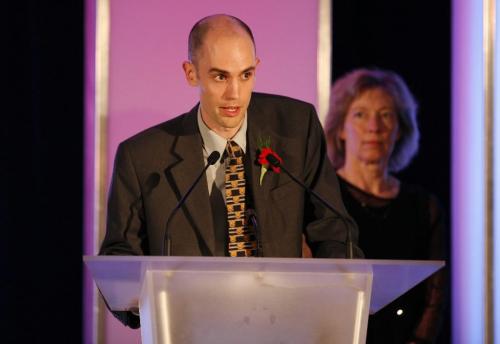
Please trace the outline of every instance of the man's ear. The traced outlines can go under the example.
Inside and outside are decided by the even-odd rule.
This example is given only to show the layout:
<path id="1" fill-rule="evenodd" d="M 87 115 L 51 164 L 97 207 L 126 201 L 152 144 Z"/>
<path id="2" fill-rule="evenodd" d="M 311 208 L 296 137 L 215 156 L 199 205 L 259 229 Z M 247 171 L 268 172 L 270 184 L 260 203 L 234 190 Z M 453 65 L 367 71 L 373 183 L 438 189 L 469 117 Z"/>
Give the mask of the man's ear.
<path id="1" fill-rule="evenodd" d="M 186 79 L 189 85 L 194 86 L 198 86 L 198 79 L 196 71 L 196 69 L 193 63 L 189 61 L 184 61 L 182 65 L 182 67 L 184 71 Z"/>

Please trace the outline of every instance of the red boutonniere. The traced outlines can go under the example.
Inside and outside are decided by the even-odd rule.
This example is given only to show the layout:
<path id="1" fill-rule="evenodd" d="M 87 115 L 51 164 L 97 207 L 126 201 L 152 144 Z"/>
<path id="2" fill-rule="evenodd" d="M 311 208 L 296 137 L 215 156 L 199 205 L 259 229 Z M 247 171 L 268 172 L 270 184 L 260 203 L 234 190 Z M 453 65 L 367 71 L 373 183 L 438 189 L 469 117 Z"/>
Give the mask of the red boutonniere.
<path id="1" fill-rule="evenodd" d="M 264 176 L 270 167 L 274 173 L 279 173 L 281 172 L 279 167 L 272 166 L 267 159 L 268 155 L 272 155 L 278 159 L 282 164 L 282 158 L 275 152 L 270 148 L 270 137 L 266 140 L 259 140 L 259 147 L 258 162 L 261 166 L 260 183 L 261 186 Z"/>

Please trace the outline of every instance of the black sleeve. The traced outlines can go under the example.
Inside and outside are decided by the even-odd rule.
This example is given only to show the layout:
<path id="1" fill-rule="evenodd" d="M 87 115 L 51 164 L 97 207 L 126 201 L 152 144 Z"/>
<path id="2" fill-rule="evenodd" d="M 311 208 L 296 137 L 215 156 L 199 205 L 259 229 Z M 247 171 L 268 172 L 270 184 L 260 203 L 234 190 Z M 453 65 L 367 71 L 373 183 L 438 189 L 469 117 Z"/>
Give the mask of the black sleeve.
<path id="1" fill-rule="evenodd" d="M 425 301 L 425 305 L 421 317 L 414 330 L 414 339 L 419 341 L 431 343 L 435 341 L 441 329 L 444 315 L 447 304 L 448 286 L 448 267 L 444 267 L 426 280 L 425 285 L 426 290 Z M 446 234 L 446 224 L 444 212 L 437 199 L 431 195 L 428 200 L 427 204 L 430 217 L 430 229 L 429 254 L 428 260 L 444 260 L 448 256 L 445 242 Z"/>

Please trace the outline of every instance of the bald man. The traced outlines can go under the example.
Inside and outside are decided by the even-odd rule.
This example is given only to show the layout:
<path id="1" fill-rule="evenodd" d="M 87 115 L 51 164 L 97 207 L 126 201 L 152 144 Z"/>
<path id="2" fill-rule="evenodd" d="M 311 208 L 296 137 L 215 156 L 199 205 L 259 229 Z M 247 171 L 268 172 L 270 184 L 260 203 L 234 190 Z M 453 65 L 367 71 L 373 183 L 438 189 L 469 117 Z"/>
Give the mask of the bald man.
<path id="1" fill-rule="evenodd" d="M 249 27 L 239 19 L 228 15 L 214 15 L 202 19 L 194 25 L 189 35 L 188 60 L 181 64 L 188 84 L 199 89 L 200 100 L 190 111 L 142 132 L 121 143 L 117 150 L 109 198 L 107 230 L 100 254 L 131 255 L 162 255 L 166 222 L 176 205 L 202 171 L 211 153 L 218 150 L 224 158 L 209 167 L 182 207 L 172 218 L 168 228 L 172 256 L 237 256 L 302 257 L 302 237 L 310 246 L 314 257 L 344 258 L 346 254 L 346 240 L 348 231 L 352 234 L 353 242 L 357 243 L 357 229 L 347 213 L 342 202 L 335 173 L 325 154 L 326 150 L 322 129 L 313 106 L 307 103 L 282 96 L 254 93 L 255 76 L 259 63 L 256 53 L 254 38 Z M 328 210 L 285 174 L 274 172 L 272 168 L 265 170 L 258 163 L 258 156 L 264 147 L 270 148 L 280 156 L 285 166 L 307 186 L 320 194 L 332 205 L 336 212 Z M 237 160 L 240 164 L 238 190 L 245 192 L 243 197 L 234 197 L 228 178 L 228 166 Z M 139 327 L 139 319 L 128 313 L 118 318 L 128 326 Z M 259 226 L 252 225 L 246 214 L 251 211 Z M 355 256 L 362 256 L 361 252 L 355 244 Z M 241 202 L 233 205 L 234 198 Z"/>

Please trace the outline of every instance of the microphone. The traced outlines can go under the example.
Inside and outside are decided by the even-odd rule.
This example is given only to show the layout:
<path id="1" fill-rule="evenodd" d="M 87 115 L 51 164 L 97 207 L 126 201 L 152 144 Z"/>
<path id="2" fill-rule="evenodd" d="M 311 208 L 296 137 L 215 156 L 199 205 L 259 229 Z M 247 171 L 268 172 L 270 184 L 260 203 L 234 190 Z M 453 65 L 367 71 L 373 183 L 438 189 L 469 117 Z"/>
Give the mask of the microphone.
<path id="1" fill-rule="evenodd" d="M 346 226 L 347 230 L 346 248 L 346 255 L 348 259 L 353 259 L 353 247 L 351 230 L 347 223 L 348 222 L 354 223 L 350 218 L 346 217 L 337 210 L 332 207 L 328 202 L 293 175 L 283 166 L 277 157 L 272 154 L 267 154 L 266 158 L 269 163 L 275 167 L 280 168 L 295 182 L 298 184 L 323 204 L 327 208 L 339 216 Z"/>
<path id="2" fill-rule="evenodd" d="M 207 163 L 201 172 L 188 190 L 185 194 L 180 200 L 170 214 L 167 220 L 164 232 L 162 246 L 162 255 L 171 256 L 171 250 L 172 242 L 169 230 L 169 225 L 174 216 L 178 210 L 185 202 L 187 198 L 198 183 L 201 178 L 205 173 L 209 166 L 214 165 L 220 157 L 220 153 L 218 151 L 214 151 L 207 157 Z"/>
<path id="3" fill-rule="evenodd" d="M 257 252 L 256 256 L 258 257 L 262 257 L 263 253 L 261 243 L 261 234 L 256 215 L 255 210 L 250 208 L 246 210 L 247 222 L 247 223 L 251 223 L 254 229 L 256 238 L 257 248 Z"/>

